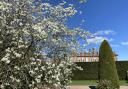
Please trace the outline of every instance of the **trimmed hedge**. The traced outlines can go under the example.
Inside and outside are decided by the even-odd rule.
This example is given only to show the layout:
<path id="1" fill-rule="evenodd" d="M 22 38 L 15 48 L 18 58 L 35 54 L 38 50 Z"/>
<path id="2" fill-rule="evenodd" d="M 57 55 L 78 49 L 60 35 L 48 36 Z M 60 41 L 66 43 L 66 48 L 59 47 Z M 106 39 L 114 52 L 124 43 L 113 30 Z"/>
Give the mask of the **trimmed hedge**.
<path id="1" fill-rule="evenodd" d="M 117 71 L 118 73 L 119 79 L 123 80 L 125 80 L 123 79 L 128 80 L 127 72 L 128 70 L 128 61 L 121 61 L 123 62 L 119 61 L 121 62 L 116 62 Z"/>
<path id="2" fill-rule="evenodd" d="M 98 66 L 99 70 L 99 84 L 97 85 L 105 86 L 101 84 L 103 83 L 103 82 L 107 80 L 108 81 L 109 81 L 110 88 L 113 89 L 119 89 L 120 88 L 119 83 L 119 79 L 116 66 L 115 62 L 115 58 L 113 57 L 115 57 L 113 53 L 112 49 L 107 40 L 104 40 L 101 45 L 100 47 L 99 54 L 99 68 Z M 104 87 L 104 88 L 99 87 L 98 89 L 108 89 Z M 107 86 L 108 88 L 108 85 Z"/>
<path id="3" fill-rule="evenodd" d="M 81 71 L 82 70 L 77 70 L 73 71 L 74 77 L 73 75 L 73 80 L 98 80 L 98 62 L 77 62 L 76 64 L 84 69 Z M 128 70 L 128 61 L 117 61 L 116 64 L 118 75 L 120 80 L 126 80 L 127 76 L 126 77 L 127 74 L 126 73 Z"/>

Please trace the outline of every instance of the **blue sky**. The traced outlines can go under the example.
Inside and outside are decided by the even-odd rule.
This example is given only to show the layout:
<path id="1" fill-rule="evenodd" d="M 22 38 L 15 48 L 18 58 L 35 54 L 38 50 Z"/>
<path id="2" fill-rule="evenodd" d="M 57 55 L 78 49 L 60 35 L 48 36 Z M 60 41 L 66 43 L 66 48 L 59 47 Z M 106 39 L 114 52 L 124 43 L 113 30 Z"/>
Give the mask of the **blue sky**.
<path id="1" fill-rule="evenodd" d="M 87 48 L 97 47 L 96 48 L 98 49 L 100 44 L 103 39 L 107 39 L 110 43 L 114 51 L 119 55 L 118 58 L 120 60 L 128 60 L 128 0 L 88 0 L 87 3 L 81 4 L 76 3 L 76 6 L 79 12 L 78 14 L 73 17 L 68 21 L 68 25 L 71 27 L 77 27 L 79 26 L 84 29 L 90 31 L 90 32 L 95 34 L 95 38 L 89 39 L 87 40 L 91 43 Z"/>

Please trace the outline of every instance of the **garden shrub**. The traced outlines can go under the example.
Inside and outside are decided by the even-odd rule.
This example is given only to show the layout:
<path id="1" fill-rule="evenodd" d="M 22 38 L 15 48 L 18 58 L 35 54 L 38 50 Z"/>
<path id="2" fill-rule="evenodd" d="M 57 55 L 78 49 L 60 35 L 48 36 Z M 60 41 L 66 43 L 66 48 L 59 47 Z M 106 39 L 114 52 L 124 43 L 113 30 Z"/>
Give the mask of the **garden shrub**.
<path id="1" fill-rule="evenodd" d="M 84 71 L 77 70 L 73 71 L 73 75 L 72 79 L 75 80 L 97 80 L 98 78 L 98 62 L 77 62 L 76 64 L 84 69 L 82 70 Z M 116 65 L 118 74 L 120 80 L 127 80 L 127 76 L 126 73 L 128 70 L 128 61 L 116 61 Z"/>
<path id="2" fill-rule="evenodd" d="M 115 89 L 110 81 L 105 80 L 101 80 L 98 85 L 97 88 L 98 89 Z"/>
<path id="3" fill-rule="evenodd" d="M 113 87 L 115 87 L 112 89 L 119 89 L 119 80 L 116 67 L 115 62 L 115 60 L 113 52 L 109 44 L 106 40 L 104 40 L 100 47 L 99 54 L 99 81 L 103 80 L 107 80 L 111 82 Z"/>

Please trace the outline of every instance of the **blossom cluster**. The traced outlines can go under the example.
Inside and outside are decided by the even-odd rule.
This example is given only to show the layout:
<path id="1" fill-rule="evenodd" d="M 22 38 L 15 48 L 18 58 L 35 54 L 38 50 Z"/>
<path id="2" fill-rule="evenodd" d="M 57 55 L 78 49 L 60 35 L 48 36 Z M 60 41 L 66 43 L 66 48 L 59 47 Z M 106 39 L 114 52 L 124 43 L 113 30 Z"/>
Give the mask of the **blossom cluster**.
<path id="1" fill-rule="evenodd" d="M 57 5 L 52 5 L 51 3 L 47 2 L 42 2 L 42 0 L 0 0 L 0 88 L 3 89 L 9 88 L 16 89 L 41 89 L 42 87 L 45 89 L 59 88 L 61 89 L 66 88 L 66 87 L 71 79 L 72 74 L 72 70 L 76 69 L 77 67 L 76 65 L 69 60 L 70 54 L 72 50 L 73 49 L 78 48 L 79 43 L 77 39 L 81 36 L 81 39 L 86 39 L 88 32 L 82 30 L 78 28 L 74 29 L 70 29 L 65 25 L 68 17 L 70 17 L 76 14 L 77 10 L 75 9 L 74 5 L 68 5 L 67 6 L 65 2 L 58 3 Z"/>

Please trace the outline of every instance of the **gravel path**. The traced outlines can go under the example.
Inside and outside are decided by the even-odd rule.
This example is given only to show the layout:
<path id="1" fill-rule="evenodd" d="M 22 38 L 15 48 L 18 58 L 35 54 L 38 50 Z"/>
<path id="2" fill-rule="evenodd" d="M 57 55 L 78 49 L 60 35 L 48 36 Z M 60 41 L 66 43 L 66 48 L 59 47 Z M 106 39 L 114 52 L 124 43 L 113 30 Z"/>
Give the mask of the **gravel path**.
<path id="1" fill-rule="evenodd" d="M 93 86 L 88 87 L 90 86 L 69 86 L 69 88 L 67 89 L 95 89 L 95 87 Z M 120 89 L 128 89 L 128 86 L 121 86 Z"/>

